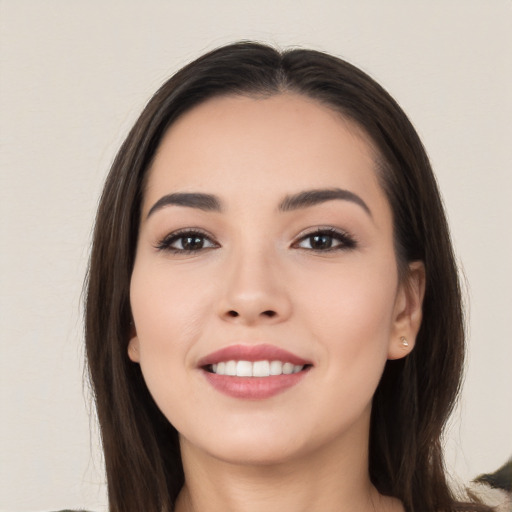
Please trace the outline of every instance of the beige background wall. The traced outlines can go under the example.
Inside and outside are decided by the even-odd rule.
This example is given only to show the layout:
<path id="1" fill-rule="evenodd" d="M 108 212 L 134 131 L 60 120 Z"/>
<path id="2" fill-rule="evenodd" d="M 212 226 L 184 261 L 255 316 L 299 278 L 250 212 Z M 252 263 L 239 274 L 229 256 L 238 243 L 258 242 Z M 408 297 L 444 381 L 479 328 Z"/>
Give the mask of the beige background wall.
<path id="1" fill-rule="evenodd" d="M 1 339 L 0 510 L 14 512 L 46 510 L 81 506 L 99 511 L 105 509 L 105 491 L 94 421 L 89 421 L 89 397 L 82 378 L 82 333 L 80 297 L 94 213 L 101 185 L 116 149 L 147 99 L 171 72 L 209 48 L 245 37 L 279 44 L 308 46 L 339 54 L 368 71 L 395 96 L 412 118 L 431 156 L 447 205 L 457 252 L 468 281 L 468 299 L 471 305 L 469 362 L 463 397 L 448 438 L 448 462 L 453 475 L 463 480 L 497 468 L 512 454 L 512 371 L 512 269 L 512 148 L 512 2 L 508 0 L 351 0 L 192 0 L 144 1 L 0 0 L 0 128 L 1 132 L 0 217 L 0 335 Z"/>

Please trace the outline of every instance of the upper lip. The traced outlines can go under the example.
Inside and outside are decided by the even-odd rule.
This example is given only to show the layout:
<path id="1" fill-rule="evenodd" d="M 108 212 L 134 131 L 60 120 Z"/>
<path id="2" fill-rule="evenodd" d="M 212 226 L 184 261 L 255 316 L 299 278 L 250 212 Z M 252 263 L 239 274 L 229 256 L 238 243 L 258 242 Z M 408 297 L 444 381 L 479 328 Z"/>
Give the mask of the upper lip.
<path id="1" fill-rule="evenodd" d="M 252 362 L 266 360 L 271 361 L 278 360 L 284 362 L 289 362 L 295 365 L 307 365 L 312 363 L 288 351 L 273 345 L 265 344 L 252 345 L 236 344 L 221 349 L 207 355 L 199 360 L 198 366 L 203 367 L 225 361 L 235 360 L 238 361 L 242 360 Z"/>

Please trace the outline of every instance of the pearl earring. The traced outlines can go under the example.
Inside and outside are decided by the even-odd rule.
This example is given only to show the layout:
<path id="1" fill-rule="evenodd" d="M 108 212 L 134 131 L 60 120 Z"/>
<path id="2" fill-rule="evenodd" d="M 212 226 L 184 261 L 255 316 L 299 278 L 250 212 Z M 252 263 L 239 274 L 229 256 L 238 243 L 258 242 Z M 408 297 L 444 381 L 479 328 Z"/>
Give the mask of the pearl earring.
<path id="1" fill-rule="evenodd" d="M 402 337 L 400 337 L 401 344 L 403 348 L 407 348 L 409 346 L 409 342 L 407 340 L 403 335 Z"/>

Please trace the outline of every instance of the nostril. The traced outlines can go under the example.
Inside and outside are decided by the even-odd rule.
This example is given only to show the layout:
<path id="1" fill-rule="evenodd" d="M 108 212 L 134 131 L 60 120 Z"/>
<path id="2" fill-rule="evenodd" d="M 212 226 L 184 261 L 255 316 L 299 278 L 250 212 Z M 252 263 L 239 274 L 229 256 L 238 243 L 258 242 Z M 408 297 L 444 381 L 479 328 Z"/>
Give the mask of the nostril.
<path id="1" fill-rule="evenodd" d="M 231 318 L 233 319 L 241 317 L 246 317 L 246 315 L 243 311 L 242 314 L 235 310 L 228 310 L 225 314 L 227 318 Z M 275 317 L 278 316 L 277 312 L 273 310 L 266 310 L 261 312 L 258 316 L 261 318 L 262 317 L 268 318 L 270 319 Z M 248 315 L 247 318 L 248 318 L 253 315 Z"/>

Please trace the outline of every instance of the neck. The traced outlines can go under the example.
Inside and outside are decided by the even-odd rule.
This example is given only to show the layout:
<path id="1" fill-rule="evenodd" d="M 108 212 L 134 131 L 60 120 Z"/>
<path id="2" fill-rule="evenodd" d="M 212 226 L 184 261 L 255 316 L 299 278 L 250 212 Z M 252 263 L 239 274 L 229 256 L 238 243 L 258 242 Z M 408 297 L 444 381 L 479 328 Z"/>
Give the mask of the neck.
<path id="1" fill-rule="evenodd" d="M 354 439 L 333 442 L 344 446 L 335 446 L 331 443 L 306 456 L 278 463 L 253 465 L 235 463 L 212 457 L 182 439 L 181 444 L 185 476 L 185 484 L 178 498 L 175 512 L 280 512 L 284 510 L 299 512 L 320 510 L 326 512 L 404 512 L 400 502 L 392 498 L 381 496 L 371 483 L 368 470 L 368 454 L 367 443 L 362 446 Z"/>

